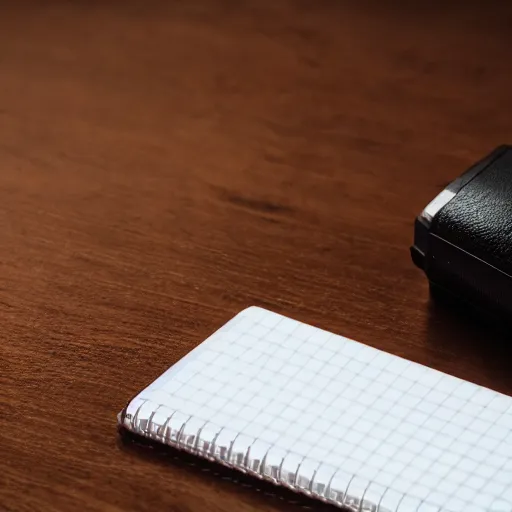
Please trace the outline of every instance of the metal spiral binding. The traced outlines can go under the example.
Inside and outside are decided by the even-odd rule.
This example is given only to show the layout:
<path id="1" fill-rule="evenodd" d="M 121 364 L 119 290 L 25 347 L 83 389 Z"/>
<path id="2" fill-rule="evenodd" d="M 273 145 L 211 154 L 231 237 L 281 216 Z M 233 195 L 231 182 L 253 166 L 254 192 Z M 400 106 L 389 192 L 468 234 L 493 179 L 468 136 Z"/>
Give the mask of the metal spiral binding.
<path id="1" fill-rule="evenodd" d="M 170 436 L 167 436 L 168 426 L 171 420 L 175 413 L 175 410 L 171 415 L 167 417 L 166 421 L 164 423 L 161 427 L 160 426 L 161 430 L 157 435 L 163 439 L 164 443 L 168 443 Z"/>
<path id="2" fill-rule="evenodd" d="M 182 443 L 182 439 L 185 427 L 186 427 L 186 425 L 191 418 L 191 415 L 183 424 L 179 431 L 178 432 L 176 439 L 176 444 L 177 448 L 182 449 L 186 448 L 184 447 Z"/>
<path id="3" fill-rule="evenodd" d="M 296 488 L 298 485 L 298 481 L 300 469 L 305 459 L 305 457 L 303 457 L 303 458 L 300 463 L 299 463 L 295 472 L 293 481 L 292 488 Z"/>
<path id="4" fill-rule="evenodd" d="M 234 443 L 235 443 L 239 435 L 238 433 L 231 442 L 228 450 L 226 458 L 229 463 L 231 460 L 232 452 Z"/>
<path id="5" fill-rule="evenodd" d="M 146 401 L 143 401 L 139 406 L 136 411 L 132 419 L 131 420 L 131 425 L 134 432 L 139 433 L 143 433 L 141 432 L 140 431 L 140 427 L 138 423 L 138 417 L 141 409 L 144 404 L 145 406 Z"/>
<path id="6" fill-rule="evenodd" d="M 345 507 L 348 506 L 347 499 L 348 497 L 349 499 L 348 491 L 352 482 L 354 478 L 354 476 L 353 474 L 348 483 L 344 493 L 343 496 L 342 500 L 341 505 Z"/>
<path id="7" fill-rule="evenodd" d="M 319 463 L 306 487 L 299 485 L 300 471 L 307 457 L 302 458 L 295 471 L 292 482 L 285 481 L 283 471 L 289 451 L 283 456 L 274 477 L 272 471 L 266 474 L 268 455 L 275 445 L 269 444 L 262 459 L 254 467 L 251 460 L 251 450 L 258 439 L 253 439 L 243 452 L 234 453 L 234 445 L 241 433 L 237 433 L 227 446 L 218 446 L 218 438 L 225 429 L 221 427 L 210 442 L 206 442 L 200 447 L 202 432 L 209 422 L 205 421 L 196 432 L 187 432 L 187 426 L 192 418 L 190 415 L 178 428 L 171 428 L 171 422 L 177 411 L 174 411 L 153 431 L 155 415 L 162 406 L 158 405 L 147 420 L 139 420 L 140 412 L 147 401 L 143 401 L 138 407 L 134 415 L 129 422 L 132 431 L 159 440 L 165 444 L 240 471 L 281 486 L 287 487 L 295 491 L 352 512 L 393 512 L 382 506 L 388 487 L 384 492 L 377 503 L 365 499 L 372 482 L 368 482 L 364 491 L 360 497 L 350 494 L 350 488 L 355 478 L 355 474 L 350 478 L 344 491 L 334 490 L 332 484 L 338 473 L 336 470 L 321 491 L 315 491 L 315 480 L 323 463 Z M 398 512 L 405 495 L 403 496 L 394 512 Z M 231 460 L 242 461 L 234 464 Z M 421 507 L 423 501 L 418 505 L 417 510 Z"/>
<path id="8" fill-rule="evenodd" d="M 250 444 L 245 454 L 244 459 L 243 465 L 245 466 L 245 471 L 243 472 L 249 471 L 251 470 L 249 460 L 250 462 L 250 453 L 251 447 Z"/>
<path id="9" fill-rule="evenodd" d="M 161 405 L 160 405 L 154 409 L 149 418 L 148 421 L 146 429 L 147 429 L 147 434 L 150 438 L 156 436 L 156 432 L 155 435 L 152 431 L 152 426 L 154 417 L 157 412 L 161 407 Z"/>
<path id="10" fill-rule="evenodd" d="M 197 453 L 199 450 L 199 444 L 200 438 L 202 431 L 204 428 L 208 423 L 208 421 L 206 421 L 203 425 L 198 431 L 197 436 L 196 434 L 194 445 L 194 449 Z"/>

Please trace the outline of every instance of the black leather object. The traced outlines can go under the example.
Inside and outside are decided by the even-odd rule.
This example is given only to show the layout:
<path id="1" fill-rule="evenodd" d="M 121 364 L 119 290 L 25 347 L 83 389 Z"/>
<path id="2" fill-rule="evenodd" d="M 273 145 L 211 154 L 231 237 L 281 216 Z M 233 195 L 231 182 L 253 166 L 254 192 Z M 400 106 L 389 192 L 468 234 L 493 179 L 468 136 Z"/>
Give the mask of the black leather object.
<path id="1" fill-rule="evenodd" d="M 488 316 L 512 319 L 512 146 L 501 146 L 485 159 L 478 163 L 478 171 L 434 217 L 429 225 L 420 216 L 416 221 L 415 244 L 411 249 L 414 262 L 424 270 L 431 284 L 484 311 Z"/>
<path id="2" fill-rule="evenodd" d="M 471 181 L 434 217 L 431 227 L 431 232 L 512 276 L 512 148 L 509 148 Z"/>

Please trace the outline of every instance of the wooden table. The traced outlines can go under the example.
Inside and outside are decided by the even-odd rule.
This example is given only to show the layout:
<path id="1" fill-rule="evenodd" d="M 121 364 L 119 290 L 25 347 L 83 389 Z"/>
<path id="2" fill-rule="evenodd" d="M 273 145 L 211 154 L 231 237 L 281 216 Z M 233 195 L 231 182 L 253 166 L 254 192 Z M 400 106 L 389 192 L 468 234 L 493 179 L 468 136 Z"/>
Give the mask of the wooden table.
<path id="1" fill-rule="evenodd" d="M 256 304 L 504 392 L 511 393 L 510 350 L 493 334 L 430 303 L 426 279 L 410 262 L 413 218 L 444 185 L 497 144 L 512 141 L 510 61 L 512 10 L 505 2 L 404 2 L 307 0 L 225 0 L 85 2 L 5 0 L 0 17 L 0 317 L 1 330 L 0 509 L 10 511 L 263 511 L 298 510 L 296 505 L 226 480 L 178 461 L 127 448 L 117 440 L 116 415 L 129 398 L 243 307 Z"/>

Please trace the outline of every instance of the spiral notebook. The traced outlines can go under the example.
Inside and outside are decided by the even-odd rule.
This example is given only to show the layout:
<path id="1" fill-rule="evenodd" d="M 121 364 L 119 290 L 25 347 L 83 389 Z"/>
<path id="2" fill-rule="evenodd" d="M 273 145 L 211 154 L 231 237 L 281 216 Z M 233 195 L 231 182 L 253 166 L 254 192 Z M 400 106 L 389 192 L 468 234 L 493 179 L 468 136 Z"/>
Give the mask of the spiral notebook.
<path id="1" fill-rule="evenodd" d="M 241 312 L 136 396 L 119 416 L 120 426 L 132 432 L 354 512 L 512 512 L 512 398 L 328 332 L 253 306 Z"/>

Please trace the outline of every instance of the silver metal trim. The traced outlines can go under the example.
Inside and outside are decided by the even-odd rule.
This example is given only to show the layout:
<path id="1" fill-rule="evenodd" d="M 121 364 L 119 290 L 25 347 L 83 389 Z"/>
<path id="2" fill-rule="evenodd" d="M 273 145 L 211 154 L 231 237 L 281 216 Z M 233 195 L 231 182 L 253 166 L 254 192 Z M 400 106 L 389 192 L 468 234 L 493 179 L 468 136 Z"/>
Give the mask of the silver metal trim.
<path id="1" fill-rule="evenodd" d="M 454 198 L 457 193 L 457 191 L 452 190 L 448 187 L 442 191 L 426 206 L 421 215 L 422 218 L 430 224 L 437 213 L 447 204 Z"/>

